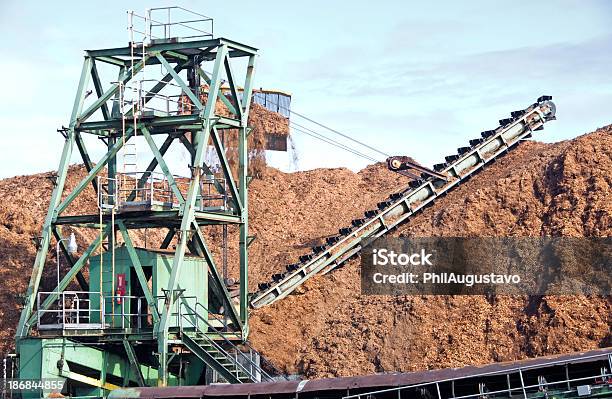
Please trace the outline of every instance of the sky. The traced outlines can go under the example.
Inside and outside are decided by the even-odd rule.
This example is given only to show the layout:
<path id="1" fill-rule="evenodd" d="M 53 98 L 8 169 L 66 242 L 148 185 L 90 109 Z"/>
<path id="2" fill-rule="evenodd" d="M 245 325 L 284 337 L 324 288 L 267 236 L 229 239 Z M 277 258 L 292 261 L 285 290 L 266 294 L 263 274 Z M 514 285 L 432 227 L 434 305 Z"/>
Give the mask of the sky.
<path id="1" fill-rule="evenodd" d="M 255 86 L 291 92 L 293 110 L 390 155 L 409 155 L 427 166 L 439 162 L 485 130 L 492 129 L 512 111 L 525 108 L 543 94 L 552 95 L 557 107 L 557 121 L 550 122 L 534 139 L 547 142 L 563 141 L 612 123 L 612 114 L 608 112 L 612 99 L 612 2 L 603 0 L 509 1 L 318 1 L 298 2 L 276 1 L 161 2 L 152 1 L 50 2 L 0 0 L 0 14 L 2 94 L 0 98 L 0 114 L 3 154 L 0 158 L 0 178 L 57 169 L 63 140 L 57 129 L 68 122 L 83 60 L 83 50 L 127 45 L 126 8 L 142 13 L 149 7 L 179 5 L 214 17 L 216 34 L 259 48 Z M 347 167 L 357 171 L 372 162 L 294 131 L 292 136 L 297 153 L 269 152 L 268 163 L 285 171 L 304 170 L 322 167 Z M 385 156 L 362 147 L 358 149 L 370 157 L 382 161 Z M 341 139 L 318 126 L 316 130 L 334 139 Z M 102 155 L 102 146 L 91 155 L 95 160 Z M 291 120 L 303 124 L 295 115 Z"/>

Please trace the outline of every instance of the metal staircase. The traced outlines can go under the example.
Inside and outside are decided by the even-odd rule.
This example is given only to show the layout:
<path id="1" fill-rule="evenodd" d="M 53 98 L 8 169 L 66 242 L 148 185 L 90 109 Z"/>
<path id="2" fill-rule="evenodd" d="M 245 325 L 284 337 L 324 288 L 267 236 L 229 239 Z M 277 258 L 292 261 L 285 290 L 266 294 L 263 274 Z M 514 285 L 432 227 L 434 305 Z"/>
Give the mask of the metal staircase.
<path id="1" fill-rule="evenodd" d="M 410 182 L 409 187 L 400 192 L 391 194 L 388 200 L 379 203 L 377 209 L 365 211 L 365 218 L 352 220 L 351 226 L 339 229 L 339 235 L 328 237 L 325 244 L 312 247 L 312 253 L 301 256 L 298 262 L 286 266 L 286 272 L 273 275 L 270 282 L 259 284 L 259 291 L 251 295 L 250 306 L 257 308 L 270 304 L 286 296 L 311 277 L 320 273 L 327 273 L 359 253 L 362 246 L 385 234 L 424 209 L 432 205 L 435 201 L 475 175 L 497 159 L 515 148 L 521 142 L 531 137 L 533 131 L 542 130 L 545 123 L 555 119 L 556 109 L 551 96 L 541 96 L 537 101 L 525 109 L 511 113 L 511 118 L 501 119 L 499 128 L 482 132 L 481 137 L 471 140 L 469 146 L 459 148 L 458 153 L 445 157 L 445 162 L 434 165 L 435 172 L 444 175 L 444 179 L 428 173 L 423 173 L 420 178 Z"/>
<path id="2" fill-rule="evenodd" d="M 250 351 L 246 354 L 226 337 L 227 332 L 221 331 L 214 326 L 198 312 L 182 304 L 180 315 L 180 338 L 182 342 L 188 349 L 208 366 L 219 374 L 227 383 L 245 383 L 274 381 L 273 377 L 261 368 L 259 363 L 252 358 L 259 355 L 249 347 Z"/>

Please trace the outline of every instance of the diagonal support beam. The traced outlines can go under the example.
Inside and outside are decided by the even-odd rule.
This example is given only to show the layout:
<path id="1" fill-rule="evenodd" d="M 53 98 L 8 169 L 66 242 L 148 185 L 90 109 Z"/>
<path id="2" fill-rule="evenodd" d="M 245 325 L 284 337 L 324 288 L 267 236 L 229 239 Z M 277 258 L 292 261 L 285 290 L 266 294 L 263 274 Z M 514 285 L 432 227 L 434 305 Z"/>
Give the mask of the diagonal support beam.
<path id="1" fill-rule="evenodd" d="M 176 229 L 174 228 L 169 228 L 169 230 L 161 244 L 160 248 L 163 249 L 167 249 L 172 241 L 176 233 Z"/>
<path id="2" fill-rule="evenodd" d="M 231 102 L 223 93 L 219 92 L 218 94 L 219 98 L 222 102 L 229 110 L 232 114 L 237 115 L 238 115 L 238 112 L 234 106 Z M 197 69 L 198 74 L 206 81 L 206 82 L 210 87 L 211 82 L 211 78 L 199 67 Z"/>
<path id="3" fill-rule="evenodd" d="M 103 93 L 102 85 L 96 65 L 95 60 L 92 60 L 91 73 L 95 91 L 98 98 L 100 98 Z M 107 103 L 104 103 L 101 105 L 101 109 L 104 120 L 110 120 L 110 115 Z"/>
<path id="4" fill-rule="evenodd" d="M 226 179 L 229 184 L 230 191 L 232 195 L 232 199 L 236 207 L 236 209 L 239 215 L 242 214 L 243 209 L 242 204 L 240 200 L 239 195 L 231 170 L 230 166 L 227 160 L 225 149 L 218 136 L 217 129 L 213 127 L 212 132 L 212 140 L 218 156 L 221 162 L 221 166 Z"/>
<path id="5" fill-rule="evenodd" d="M 140 365 L 136 356 L 135 352 L 133 348 L 127 339 L 123 339 L 122 342 L 127 355 L 129 361 L 135 373 L 138 384 L 142 387 L 146 386 L 145 382 Z"/>
<path id="6" fill-rule="evenodd" d="M 187 85 L 178 74 L 171 66 L 165 58 L 159 53 L 156 56 L 174 80 L 181 88 L 183 91 L 189 98 L 197 109 L 201 111 L 203 108 L 203 106 L 199 99 Z"/>
<path id="7" fill-rule="evenodd" d="M 128 252 L 129 256 L 137 275 L 138 279 L 144 294 L 155 324 L 159 321 L 159 317 L 155 300 L 148 286 L 142 265 L 136 252 L 132 241 L 128 231 L 123 221 L 119 220 L 117 224 L 121 233 Z"/>
<path id="8" fill-rule="evenodd" d="M 177 185 L 175 180 L 168 167 L 163 157 L 163 154 L 159 150 L 148 129 L 143 126 L 141 130 L 150 148 L 153 153 L 156 160 L 165 176 L 168 180 L 171 189 L 174 195 L 178 200 L 180 204 L 184 204 L 184 199 L 182 194 Z"/>
<path id="9" fill-rule="evenodd" d="M 163 88 L 167 86 L 169 82 L 173 79 L 173 75 L 171 73 L 167 73 L 151 90 L 147 91 L 144 96 L 143 105 L 145 105 L 157 95 Z M 187 66 L 189 65 L 189 62 L 185 62 L 185 63 L 177 65 L 173 68 L 174 72 L 177 74 Z M 132 110 L 127 112 L 127 115 L 132 115 Z"/>
<path id="10" fill-rule="evenodd" d="M 184 135 L 178 137 L 181 142 L 184 146 L 189 152 L 192 158 L 195 158 L 195 151 L 192 144 L 189 141 Z M 213 183 L 219 194 L 224 195 L 225 191 L 224 187 L 215 179 Z M 214 174 L 210 169 L 206 163 L 203 163 L 202 168 L 205 173 L 210 175 Z"/>
<path id="11" fill-rule="evenodd" d="M 63 255 L 68 261 L 73 268 L 75 263 L 73 258 L 68 251 L 66 247 L 65 243 L 62 239 L 61 235 L 60 235 L 56 226 L 53 226 L 52 229 L 53 234 L 58 242 Z M 89 286 L 86 280 L 81 271 L 76 274 L 76 278 L 82 290 L 89 291 Z"/>
<path id="12" fill-rule="evenodd" d="M 84 143 L 83 139 L 80 132 L 75 132 L 75 141 L 78 150 L 80 154 L 86 169 L 88 173 L 93 169 L 93 165 L 90 158 Z M 95 192 L 98 193 L 98 187 L 95 181 L 91 181 L 92 185 Z"/>
<path id="13" fill-rule="evenodd" d="M 83 107 L 84 102 L 85 98 L 85 91 L 88 85 L 91 74 L 92 66 L 92 60 L 90 57 L 86 57 L 84 62 L 78 87 L 70 119 L 70 128 L 74 128 L 77 122 L 77 118 Z"/>
<path id="14" fill-rule="evenodd" d="M 26 294 L 25 303 L 21 313 L 19 323 L 16 332 L 16 337 L 21 338 L 28 334 L 29 328 L 27 321 L 31 316 L 33 310 L 45 263 L 49 248 L 52 224 L 55 217 L 55 208 L 60 201 L 64 189 L 66 178 L 75 138 L 75 131 L 71 129 L 65 141 L 60 162 L 57 173 L 58 177 L 52 193 L 47 214 L 43 225 L 41 242 L 37 252 Z"/>
<path id="15" fill-rule="evenodd" d="M 111 88 L 105 92 L 92 104 L 84 111 L 78 116 L 78 121 L 81 123 L 85 121 L 92 115 L 115 94 L 119 90 L 119 86 L 123 85 L 131 79 L 133 74 L 135 75 L 142 70 L 146 62 L 150 57 L 147 53 L 144 58 L 145 59 L 140 61 L 131 69 L 124 71 L 117 82 L 112 84 Z"/>
<path id="16" fill-rule="evenodd" d="M 92 182 L 98 174 L 107 164 L 111 158 L 113 158 L 122 147 L 124 143 L 128 141 L 134 134 L 134 130 L 131 126 L 126 133 L 125 140 L 118 140 L 91 170 L 88 174 L 62 202 L 56 209 L 55 217 L 59 216 L 70 204 L 85 188 L 88 184 Z"/>
<path id="17" fill-rule="evenodd" d="M 48 296 L 38 310 L 47 310 L 58 298 L 60 293 L 64 291 L 76 275 L 79 271 L 80 272 L 94 251 L 99 248 L 102 242 L 110 232 L 112 226 L 107 225 L 94 241 L 89 246 L 87 249 L 63 278 L 56 289 Z M 27 322 L 28 327 L 32 325 L 36 322 L 38 315 L 37 313 L 31 315 Z"/>
<path id="18" fill-rule="evenodd" d="M 207 245 L 204 237 L 197 223 L 194 220 L 193 225 L 194 236 L 193 234 L 194 243 L 199 247 L 200 251 L 208 264 L 214 283 L 222 293 L 222 301 L 224 306 L 228 311 L 231 320 L 237 328 L 242 328 L 242 323 L 225 284 L 224 280 L 219 272 L 211 252 Z"/>
<path id="19" fill-rule="evenodd" d="M 230 89 L 231 94 L 234 100 L 234 104 L 236 104 L 235 108 L 237 112 L 238 119 L 242 120 L 242 107 L 240 98 L 239 98 L 231 65 L 230 60 L 228 55 L 226 55 L 224 60 L 224 64 L 227 78 Z"/>
<path id="20" fill-rule="evenodd" d="M 175 137 L 169 135 L 162 144 L 162 145 L 159 149 L 160 153 L 163 157 L 173 142 Z M 158 160 L 154 157 L 146 168 L 146 172 L 150 172 L 154 171 L 158 164 Z M 142 189 L 147 179 L 147 175 L 145 172 L 139 179 L 137 183 L 137 187 Z M 133 190 L 128 197 L 128 202 L 133 201 L 136 197 L 136 190 Z"/>

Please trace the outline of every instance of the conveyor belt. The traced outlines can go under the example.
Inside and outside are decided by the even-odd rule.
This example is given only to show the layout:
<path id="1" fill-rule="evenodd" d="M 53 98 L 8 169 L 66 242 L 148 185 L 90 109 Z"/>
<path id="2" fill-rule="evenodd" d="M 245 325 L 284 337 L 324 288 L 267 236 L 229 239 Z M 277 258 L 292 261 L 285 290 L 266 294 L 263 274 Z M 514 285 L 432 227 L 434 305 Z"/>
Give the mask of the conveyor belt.
<path id="1" fill-rule="evenodd" d="M 424 174 L 421 179 L 411 181 L 407 189 L 390 195 L 388 200 L 378 204 L 378 209 L 365 211 L 365 218 L 352 220 L 351 226 L 339 229 L 339 235 L 327 238 L 326 244 L 313 247 L 312 253 L 300 257 L 299 262 L 286 266 L 287 272 L 273 275 L 271 282 L 259 284 L 259 291 L 253 294 L 250 303 L 252 307 L 257 308 L 270 304 L 286 296 L 314 275 L 327 273 L 359 253 L 363 240 L 369 241 L 382 236 L 425 208 L 431 206 L 435 201 L 475 175 L 482 169 L 517 146 L 522 141 L 531 137 L 533 131 L 542 130 L 545 123 L 555 119 L 556 109 L 551 96 L 543 96 L 524 110 L 511 112 L 511 118 L 500 120 L 500 126 L 496 129 L 482 132 L 481 137 L 471 140 L 469 146 L 459 148 L 458 153 L 445 157 L 445 162 L 433 166 L 435 170 L 448 176 L 447 181 Z"/>

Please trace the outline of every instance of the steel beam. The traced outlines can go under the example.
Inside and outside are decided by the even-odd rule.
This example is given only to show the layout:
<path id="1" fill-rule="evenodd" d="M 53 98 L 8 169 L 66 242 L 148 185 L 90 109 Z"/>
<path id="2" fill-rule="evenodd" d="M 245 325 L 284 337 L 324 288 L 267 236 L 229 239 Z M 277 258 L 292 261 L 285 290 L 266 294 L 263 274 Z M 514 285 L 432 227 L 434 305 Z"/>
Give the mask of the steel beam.
<path id="1" fill-rule="evenodd" d="M 81 123 L 85 121 L 113 96 L 119 89 L 120 84 L 124 84 L 129 81 L 132 77 L 132 75 L 135 75 L 142 70 L 146 61 L 149 57 L 149 55 L 146 55 L 144 60 L 145 62 L 141 61 L 134 65 L 134 67 L 128 70 L 124 71 L 118 82 L 112 84 L 111 88 L 102 94 L 97 100 L 78 116 L 78 122 Z"/>
<path id="2" fill-rule="evenodd" d="M 213 143 L 220 161 L 221 167 L 227 182 L 229 183 L 229 188 L 232 195 L 232 200 L 234 203 L 237 211 L 239 215 L 243 213 L 243 208 L 241 200 L 239 196 L 229 163 L 227 159 L 226 152 L 224 147 L 219 138 L 217 133 L 216 128 L 213 127 L 211 134 Z"/>
<path id="3" fill-rule="evenodd" d="M 127 339 L 123 339 L 123 345 L 127 355 L 129 361 L 136 375 L 136 378 L 138 382 L 139 386 L 143 387 L 146 386 L 140 365 L 137 358 L 134 350 L 132 346 Z"/>
<path id="4" fill-rule="evenodd" d="M 58 299 L 60 293 L 65 290 L 70 282 L 71 282 L 78 272 L 82 270 L 90 256 L 101 244 L 104 239 L 110 232 L 110 225 L 107 225 L 101 234 L 91 243 L 87 249 L 74 265 L 62 279 L 56 288 L 45 300 L 38 310 L 47 310 L 54 301 Z M 27 325 L 30 326 L 37 320 L 37 314 L 31 314 L 27 320 Z"/>
<path id="5" fill-rule="evenodd" d="M 102 84 L 98 73 L 96 65 L 95 60 L 92 60 L 91 73 L 93 82 L 97 97 L 99 98 L 102 96 L 103 92 Z M 101 107 L 102 114 L 104 119 L 109 121 L 110 115 L 107 104 L 103 103 Z"/>
<path id="6" fill-rule="evenodd" d="M 64 242 L 59 232 L 58 231 L 57 226 L 52 226 L 52 231 L 54 236 L 59 244 L 62 253 L 68 261 L 71 267 L 74 267 L 75 262 L 74 260 L 68 251 Z M 78 282 L 81 289 L 85 291 L 89 291 L 89 286 L 86 280 L 81 271 L 79 271 L 76 276 Z M 59 258 L 55 261 L 59 262 Z"/>
<path id="7" fill-rule="evenodd" d="M 56 214 L 55 210 L 61 198 L 64 187 L 75 138 L 75 132 L 71 128 L 65 141 L 58 170 L 56 183 L 52 193 L 47 214 L 43 225 L 41 242 L 36 255 L 29 284 L 26 293 L 25 303 L 20 318 L 16 332 L 16 336 L 18 339 L 27 335 L 29 330 L 29 325 L 27 325 L 27 321 L 31 316 L 41 279 L 45 261 L 48 251 L 50 240 L 52 222 Z M 79 101 L 75 101 L 75 106 L 76 110 L 72 113 L 78 112 L 78 107 Z M 77 96 L 82 96 L 82 89 Z M 85 79 L 82 74 L 81 80 Z"/>
<path id="8" fill-rule="evenodd" d="M 162 144 L 160 148 L 159 147 L 159 152 L 161 155 L 163 157 L 171 145 L 174 140 L 173 136 L 169 135 Z M 153 172 L 158 165 L 158 161 L 157 157 L 154 157 L 149 164 L 145 170 L 147 172 Z M 139 188 L 143 187 L 146 181 L 147 177 L 146 173 L 139 178 L 137 183 L 137 187 Z M 136 196 L 136 190 L 133 190 L 128 197 L 128 201 L 133 201 Z"/>
<path id="9" fill-rule="evenodd" d="M 124 223 L 120 220 L 116 222 L 122 235 L 126 247 L 131 261 L 136 272 L 137 277 L 152 315 L 155 324 L 159 321 L 159 317 L 155 300 L 148 286 L 142 265 L 133 244 L 128 231 Z"/>
<path id="10" fill-rule="evenodd" d="M 202 110 L 203 106 L 199 99 L 171 66 L 161 53 L 157 53 L 156 56 L 174 80 L 181 88 L 185 94 L 189 97 L 193 104 L 198 110 Z"/>
<path id="11" fill-rule="evenodd" d="M 234 106 L 231 102 L 223 93 L 219 93 L 219 98 L 223 103 L 229 110 L 230 112 L 234 114 L 238 114 L 238 112 Z M 210 76 L 209 78 L 206 72 L 199 67 L 197 67 L 197 72 L 206 82 L 206 83 L 210 85 L 211 81 Z"/>
<path id="12" fill-rule="evenodd" d="M 70 204 L 98 174 L 107 164 L 111 158 L 115 156 L 118 151 L 122 148 L 123 144 L 129 140 L 134 133 L 133 128 L 129 128 L 125 135 L 125 140 L 118 140 L 100 160 L 88 174 L 62 202 L 57 208 L 55 214 L 57 218 Z"/>
<path id="13" fill-rule="evenodd" d="M 247 141 L 247 128 L 245 127 L 239 130 L 238 150 L 239 160 L 239 196 L 242 204 L 241 223 L 239 227 L 239 250 L 240 272 L 240 314 L 243 327 L 243 336 L 247 338 L 249 329 L 248 322 L 248 314 L 249 310 L 248 297 L 248 206 L 247 183 L 248 160 Z M 248 98 L 246 102 L 248 105 Z"/>
<path id="14" fill-rule="evenodd" d="M 93 169 L 93 165 L 90 158 L 80 132 L 75 132 L 75 141 L 78 150 L 80 154 L 86 169 L 88 173 Z M 97 184 L 92 180 L 92 186 L 97 195 L 98 189 Z"/>
<path id="15" fill-rule="evenodd" d="M 163 173 L 168 180 L 168 182 L 173 193 L 177 198 L 180 205 L 184 202 L 183 196 L 177 185 L 173 175 L 171 174 L 169 169 L 163 157 L 163 155 L 158 148 L 147 128 L 143 126 L 141 130 L 153 154 Z"/>
<path id="16" fill-rule="evenodd" d="M 184 146 L 190 153 L 192 159 L 196 158 L 195 157 L 195 151 L 192 144 L 189 141 L 184 135 L 178 137 L 181 142 Z M 224 187 L 215 179 L 213 183 L 219 194 L 224 195 L 225 191 Z M 206 163 L 203 163 L 202 167 L 205 174 L 213 175 L 213 173 L 210 169 Z"/>
<path id="17" fill-rule="evenodd" d="M 180 53 L 181 50 L 215 48 L 225 44 L 234 50 L 230 55 L 232 57 L 240 57 L 257 54 L 256 48 L 223 38 L 216 38 L 218 39 L 198 40 L 174 43 L 154 43 L 147 47 L 148 52 L 176 51 Z M 94 50 L 87 50 L 86 55 L 97 58 L 104 57 L 131 56 L 131 51 L 130 47 L 122 47 L 118 48 L 114 48 Z"/>
<path id="18" fill-rule="evenodd" d="M 194 242 L 197 246 L 196 248 L 200 250 L 208 265 L 215 284 L 221 292 L 221 299 L 224 307 L 228 309 L 230 318 L 237 328 L 242 328 L 243 323 L 240 318 L 238 313 L 236 310 L 223 278 L 219 272 L 213 257 L 212 253 L 208 247 L 205 239 L 201 231 L 197 222 L 193 222 L 193 228 L 194 234 L 193 236 Z"/>

